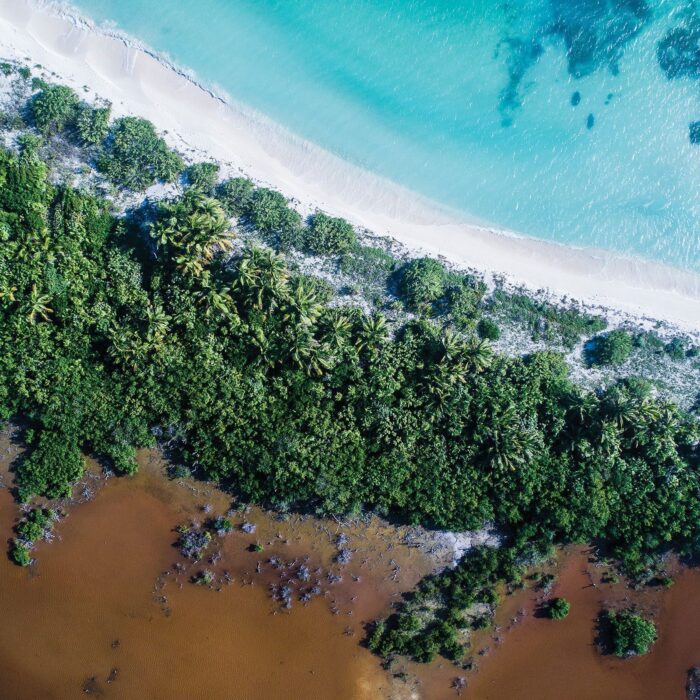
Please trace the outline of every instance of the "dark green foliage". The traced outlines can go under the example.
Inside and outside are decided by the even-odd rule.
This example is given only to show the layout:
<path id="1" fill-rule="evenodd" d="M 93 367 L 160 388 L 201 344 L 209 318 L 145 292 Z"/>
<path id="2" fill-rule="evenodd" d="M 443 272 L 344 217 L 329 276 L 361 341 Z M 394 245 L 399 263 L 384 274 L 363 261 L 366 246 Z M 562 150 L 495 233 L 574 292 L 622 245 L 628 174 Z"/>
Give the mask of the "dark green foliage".
<path id="1" fill-rule="evenodd" d="M 54 520 L 54 512 L 47 508 L 36 508 L 27 512 L 25 516 L 15 525 L 15 531 L 17 538 L 13 540 L 10 550 L 10 558 L 21 566 L 28 566 L 31 562 L 31 550 L 36 542 L 47 537 L 53 528 Z"/>
<path id="2" fill-rule="evenodd" d="M 594 337 L 591 342 L 591 347 L 588 353 L 590 365 L 616 365 L 621 364 L 628 359 L 631 354 L 633 347 L 633 337 L 625 330 L 618 329 L 606 334 Z"/>
<path id="3" fill-rule="evenodd" d="M 76 119 L 75 124 L 77 135 L 81 142 L 86 145 L 92 146 L 96 146 L 102 143 L 106 138 L 109 132 L 109 123 L 111 111 L 111 105 L 95 107 L 82 103 L 79 108 Z"/>
<path id="4" fill-rule="evenodd" d="M 312 509 L 320 513 L 359 513 L 369 509 L 410 522 L 452 529 L 475 529 L 490 521 L 509 537 L 501 550 L 480 550 L 443 576 L 426 580 L 409 615 L 386 626 L 374 645 L 384 653 L 406 653 L 423 660 L 437 653 L 459 657 L 463 610 L 474 602 L 495 603 L 494 583 L 517 579 L 519 567 L 552 542 L 600 540 L 632 570 L 645 568 L 648 557 L 671 548 L 697 554 L 700 541 L 698 422 L 672 404 L 655 399 L 644 382 L 625 380 L 595 394 L 572 384 L 563 356 L 549 351 L 516 358 L 496 355 L 487 343 L 418 320 L 390 327 L 382 315 L 325 303 L 331 294 L 327 284 L 289 271 L 283 258 L 267 247 L 248 246 L 230 259 L 232 233 L 222 205 L 195 188 L 157 208 L 149 239 L 138 221 L 114 219 L 106 202 L 68 188 L 52 186 L 34 148 L 15 155 L 0 150 L 0 417 L 21 416 L 29 423 L 27 456 L 14 465 L 20 497 L 65 495 L 84 469 L 81 454 L 90 451 L 122 471 L 134 471 L 134 451 L 163 434 L 183 464 L 196 466 L 198 475 L 224 483 L 244 500 Z M 447 274 L 439 263 L 422 260 L 403 268 L 407 303 L 449 307 L 453 287 L 463 286 L 464 308 L 478 310 L 481 288 Z M 274 241 L 302 230 L 299 216 L 278 193 L 257 189 L 246 204 L 245 218 Z M 144 127 L 138 120 L 117 124 L 107 157 L 131 171 L 148 160 L 155 134 L 149 125 L 149 149 L 126 143 Z M 382 276 L 393 264 L 389 255 L 359 250 L 356 265 L 376 262 Z M 142 184 L 156 178 L 156 165 L 123 182 Z"/>
<path id="5" fill-rule="evenodd" d="M 684 359 L 686 355 L 686 349 L 682 338 L 676 337 L 665 345 L 664 349 L 667 355 L 672 359 L 676 361 Z"/>
<path id="6" fill-rule="evenodd" d="M 70 485 L 82 476 L 84 468 L 84 461 L 77 444 L 71 442 L 70 437 L 62 432 L 50 430 L 42 430 L 36 443 L 30 453 L 19 465 L 16 472 L 16 479 L 20 500 L 25 501 L 32 496 L 42 494 L 53 498 L 70 496 Z"/>
<path id="7" fill-rule="evenodd" d="M 45 135 L 50 135 L 63 131 L 74 124 L 78 111 L 79 99 L 73 90 L 66 86 L 60 85 L 49 85 L 31 100 L 30 107 L 34 123 L 39 130 Z"/>
<path id="8" fill-rule="evenodd" d="M 543 302 L 523 293 L 509 293 L 498 287 L 488 301 L 493 312 L 507 320 L 516 322 L 525 326 L 535 341 L 541 340 L 552 343 L 559 343 L 571 350 L 583 337 L 587 337 L 604 329 L 607 323 L 601 317 L 587 315 L 575 306 L 564 308 Z"/>
<path id="9" fill-rule="evenodd" d="M 516 549 L 481 547 L 469 551 L 456 567 L 436 575 L 427 577 L 421 581 L 416 592 L 406 598 L 397 611 L 385 620 L 376 622 L 367 640 L 368 648 L 385 658 L 397 655 L 406 655 L 419 662 L 429 662 L 439 653 L 453 660 L 459 660 L 466 651 L 460 641 L 460 632 L 469 627 L 481 629 L 489 624 L 488 617 L 478 616 L 469 624 L 463 616 L 463 611 L 476 603 L 491 604 L 495 601 L 494 588 L 499 582 L 516 580 L 520 577 L 520 568 L 515 555 Z"/>
<path id="10" fill-rule="evenodd" d="M 20 77 L 25 80 L 29 80 L 31 76 L 31 71 L 28 67 L 24 66 L 18 68 L 17 72 Z"/>
<path id="11" fill-rule="evenodd" d="M 257 188 L 252 195 L 245 215 L 256 230 L 272 239 L 280 242 L 284 245 L 290 245 L 294 247 L 301 247 L 302 223 L 301 217 L 298 212 L 288 205 L 287 201 L 283 195 L 276 191 L 265 188 Z"/>
<path id="12" fill-rule="evenodd" d="M 484 318 L 479 321 L 477 325 L 477 332 L 480 338 L 488 340 L 495 341 L 500 338 L 500 330 L 497 324 L 490 319 Z"/>
<path id="13" fill-rule="evenodd" d="M 240 217 L 249 214 L 253 194 L 255 187 L 253 182 L 246 178 L 239 177 L 226 180 L 218 185 L 216 192 L 216 197 L 221 203 L 229 216 Z"/>
<path id="14" fill-rule="evenodd" d="M 13 561 L 20 566 L 25 567 L 29 566 L 31 562 L 31 552 L 28 546 L 16 540 L 12 544 L 10 551 L 10 556 Z"/>
<path id="15" fill-rule="evenodd" d="M 0 73 L 5 76 L 9 76 L 13 71 L 13 66 L 9 63 L 5 62 L 1 62 L 3 63 L 0 63 Z"/>
<path id="16" fill-rule="evenodd" d="M 461 331 L 472 330 L 477 322 L 486 288 L 483 282 L 476 280 L 468 275 L 456 276 L 455 281 L 448 281 L 446 301 L 450 319 L 456 328 Z"/>
<path id="17" fill-rule="evenodd" d="M 654 353 L 662 352 L 665 346 L 664 342 L 655 332 L 650 331 L 636 334 L 633 339 L 633 343 L 634 347 Z"/>
<path id="18" fill-rule="evenodd" d="M 568 616 L 571 607 L 569 602 L 563 598 L 555 598 L 549 602 L 546 609 L 547 615 L 552 619 L 559 620 Z"/>
<path id="19" fill-rule="evenodd" d="M 98 167 L 110 179 L 119 186 L 138 191 L 146 189 L 157 181 L 172 182 L 184 167 L 184 163 L 178 154 L 170 149 L 162 138 L 158 136 L 153 125 L 147 120 L 135 117 L 122 117 L 114 122 L 103 154 L 98 161 Z"/>
<path id="20" fill-rule="evenodd" d="M 422 305 L 437 301 L 445 292 L 446 273 L 442 263 L 432 258 L 419 258 L 406 263 L 399 272 L 399 289 L 401 296 L 409 308 L 416 309 Z"/>
<path id="21" fill-rule="evenodd" d="M 219 172 L 219 164 L 208 162 L 200 162 L 189 166 L 185 171 L 185 175 L 187 182 L 190 187 L 196 188 L 206 194 L 212 194 L 217 183 Z"/>
<path id="22" fill-rule="evenodd" d="M 50 85 L 42 79 L 37 77 L 33 77 L 31 83 L 31 87 L 32 91 L 44 90 Z"/>
<path id="23" fill-rule="evenodd" d="M 329 256 L 338 255 L 350 252 L 357 244 L 356 234 L 352 226 L 344 219 L 331 217 L 323 213 L 318 213 L 313 216 L 310 224 L 305 234 L 305 249 L 312 254 Z"/>
<path id="24" fill-rule="evenodd" d="M 230 519 L 220 516 L 211 521 L 211 528 L 219 535 L 224 535 L 230 533 L 233 529 L 233 524 Z"/>
<path id="25" fill-rule="evenodd" d="M 53 528 L 53 511 L 45 508 L 36 508 L 28 512 L 15 528 L 17 535 L 26 542 L 35 542 L 45 536 L 46 532 Z"/>
<path id="26" fill-rule="evenodd" d="M 603 614 L 604 623 L 609 629 L 612 652 L 619 657 L 626 657 L 646 654 L 657 638 L 656 628 L 653 622 L 645 619 L 631 610 L 625 610 L 618 612 L 609 611 Z"/>

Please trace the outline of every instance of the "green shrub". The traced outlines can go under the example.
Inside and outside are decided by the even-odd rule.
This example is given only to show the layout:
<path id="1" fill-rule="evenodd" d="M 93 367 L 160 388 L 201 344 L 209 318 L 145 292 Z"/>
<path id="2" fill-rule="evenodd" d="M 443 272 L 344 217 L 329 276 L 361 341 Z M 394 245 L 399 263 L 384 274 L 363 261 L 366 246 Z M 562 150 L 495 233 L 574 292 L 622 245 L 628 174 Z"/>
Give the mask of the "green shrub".
<path id="1" fill-rule="evenodd" d="M 284 196 L 279 192 L 265 188 L 257 188 L 252 195 L 247 215 L 253 227 L 261 233 L 268 236 L 273 235 L 277 236 L 278 241 L 285 245 L 289 244 L 295 247 L 299 247 L 301 232 L 301 217 L 298 212 L 289 206 Z"/>
<path id="2" fill-rule="evenodd" d="M 133 117 L 122 117 L 114 122 L 103 156 L 98 161 L 98 167 L 113 182 L 122 187 L 138 191 L 146 189 L 157 181 L 172 182 L 185 165 L 177 152 L 170 150 L 164 140 L 158 136 L 152 123 L 144 119 Z"/>
<path id="3" fill-rule="evenodd" d="M 475 279 L 468 275 L 463 275 L 454 283 L 449 284 L 447 290 L 447 306 L 452 321 L 456 328 L 462 331 L 473 329 L 480 312 L 480 308 L 486 289 L 484 283 Z"/>
<path id="4" fill-rule="evenodd" d="M 415 309 L 424 304 L 434 302 L 445 293 L 445 269 L 440 262 L 432 258 L 415 259 L 404 265 L 399 272 L 400 276 L 399 290 L 402 297 L 409 308 Z"/>
<path id="5" fill-rule="evenodd" d="M 13 561 L 17 564 L 23 567 L 29 566 L 31 562 L 31 556 L 30 549 L 24 544 L 15 540 L 12 545 L 10 555 Z"/>
<path id="6" fill-rule="evenodd" d="M 686 349 L 683 341 L 680 337 L 675 337 L 670 342 L 665 345 L 664 349 L 667 355 L 672 359 L 676 361 L 684 359 L 686 355 Z"/>
<path id="7" fill-rule="evenodd" d="M 111 105 L 100 107 L 92 107 L 86 104 L 81 104 L 76 119 L 76 128 L 79 139 L 85 144 L 95 146 L 101 144 L 105 139 L 109 132 L 109 123 L 111 111 Z"/>
<path id="8" fill-rule="evenodd" d="M 67 497 L 70 493 L 70 485 L 82 476 L 84 469 L 84 460 L 77 446 L 63 433 L 47 430 L 42 430 L 37 441 L 29 455 L 19 465 L 15 474 L 20 498 L 23 502 L 35 495 L 45 495 L 52 498 Z"/>
<path id="9" fill-rule="evenodd" d="M 50 85 L 42 79 L 38 77 L 33 77 L 31 83 L 31 87 L 32 91 L 45 90 Z"/>
<path id="10" fill-rule="evenodd" d="M 201 162 L 192 165 L 187 168 L 185 172 L 186 179 L 189 186 L 200 190 L 206 194 L 211 194 L 215 188 L 219 173 L 219 164 L 208 162 Z"/>
<path id="11" fill-rule="evenodd" d="M 225 180 L 217 187 L 215 196 L 220 202 L 229 216 L 241 217 L 249 214 L 255 187 L 252 181 L 246 178 L 240 177 Z"/>
<path id="12" fill-rule="evenodd" d="M 28 67 L 24 66 L 19 68 L 17 72 L 22 79 L 27 80 L 31 77 L 31 71 Z"/>
<path id="13" fill-rule="evenodd" d="M 13 71 L 13 66 L 9 63 L 5 62 L 1 62 L 3 63 L 0 63 L 0 73 L 5 76 L 9 76 Z"/>
<path id="14" fill-rule="evenodd" d="M 625 330 L 618 329 L 604 335 L 595 336 L 592 340 L 592 347 L 589 354 L 589 360 L 591 365 L 617 365 L 621 364 L 627 360 L 631 354 L 633 347 L 633 340 L 631 335 Z"/>
<path id="15" fill-rule="evenodd" d="M 480 338 L 495 341 L 500 338 L 500 330 L 497 324 L 490 319 L 484 318 L 479 321 L 477 327 L 477 332 Z"/>
<path id="16" fill-rule="evenodd" d="M 79 102 L 78 96 L 71 88 L 61 85 L 50 85 L 36 95 L 30 103 L 30 108 L 35 125 L 45 136 L 61 132 L 74 124 L 77 115 Z"/>
<path id="17" fill-rule="evenodd" d="M 570 604 L 565 598 L 555 598 L 549 602 L 547 609 L 547 613 L 550 618 L 558 620 L 567 617 L 570 611 Z"/>
<path id="18" fill-rule="evenodd" d="M 659 352 L 664 350 L 664 342 L 657 334 L 652 331 L 647 332 L 642 332 L 635 335 L 633 339 L 633 343 L 634 347 L 653 352 Z"/>
<path id="19" fill-rule="evenodd" d="M 357 244 L 357 238 L 353 226 L 342 218 L 333 218 L 321 212 L 313 216 L 305 236 L 305 248 L 310 252 L 316 255 L 332 256 L 346 253 L 352 250 Z"/>
<path id="20" fill-rule="evenodd" d="M 606 326 L 605 320 L 598 316 L 590 316 L 574 305 L 566 308 L 543 301 L 524 293 L 510 293 L 501 288 L 496 288 L 487 302 L 497 316 L 524 325 L 529 331 L 533 340 L 559 343 L 572 350 L 582 337 L 588 337 L 603 330 Z"/>
<path id="21" fill-rule="evenodd" d="M 626 657 L 646 654 L 657 638 L 656 628 L 652 622 L 629 610 L 617 612 L 604 612 L 604 618 L 609 626 L 613 653 L 619 657 Z"/>

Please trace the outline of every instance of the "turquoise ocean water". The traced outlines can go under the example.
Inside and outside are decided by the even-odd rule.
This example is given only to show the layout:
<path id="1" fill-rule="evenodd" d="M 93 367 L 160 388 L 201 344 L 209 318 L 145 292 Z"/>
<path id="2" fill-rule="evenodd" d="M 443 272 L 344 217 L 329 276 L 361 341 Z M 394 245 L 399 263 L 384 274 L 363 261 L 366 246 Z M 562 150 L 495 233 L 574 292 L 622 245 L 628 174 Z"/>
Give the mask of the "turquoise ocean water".
<path id="1" fill-rule="evenodd" d="M 207 0 L 77 0 L 77 9 L 99 22 L 109 21 L 196 73 L 202 82 L 221 87 L 232 97 L 259 110 L 296 133 L 357 164 L 487 222 L 541 238 L 578 246 L 592 246 L 644 257 L 700 272 L 700 142 L 700 122 L 700 67 L 700 7 L 690 0 Z"/>

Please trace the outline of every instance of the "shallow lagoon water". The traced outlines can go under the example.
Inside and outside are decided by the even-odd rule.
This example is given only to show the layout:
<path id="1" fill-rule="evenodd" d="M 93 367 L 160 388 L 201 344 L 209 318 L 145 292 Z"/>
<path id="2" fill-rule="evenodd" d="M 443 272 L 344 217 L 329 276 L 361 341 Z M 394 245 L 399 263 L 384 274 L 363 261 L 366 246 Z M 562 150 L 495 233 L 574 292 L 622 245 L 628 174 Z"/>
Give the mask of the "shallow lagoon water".
<path id="1" fill-rule="evenodd" d="M 700 61 L 696 49 L 698 20 L 693 4 L 674 0 L 528 0 L 523 2 L 430 0 L 201 0 L 195 4 L 177 0 L 164 4 L 141 0 L 77 0 L 78 9 L 99 22 L 110 22 L 195 72 L 200 79 L 264 113 L 292 131 L 357 164 L 470 214 L 474 219 L 565 244 L 597 247 L 700 271 L 700 146 L 690 143 L 690 123 L 700 119 L 700 68 L 680 71 L 671 80 L 659 61 L 659 45 L 674 27 L 688 31 L 688 61 Z"/>

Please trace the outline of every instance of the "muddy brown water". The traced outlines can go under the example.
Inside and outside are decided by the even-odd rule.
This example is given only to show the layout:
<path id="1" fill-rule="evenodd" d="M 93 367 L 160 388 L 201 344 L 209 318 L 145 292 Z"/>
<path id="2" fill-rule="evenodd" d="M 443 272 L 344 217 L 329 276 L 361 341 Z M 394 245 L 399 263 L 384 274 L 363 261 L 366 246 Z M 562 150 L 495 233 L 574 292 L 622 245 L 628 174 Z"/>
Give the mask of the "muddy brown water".
<path id="1" fill-rule="evenodd" d="M 415 698 L 446 700 L 458 697 L 449 684 L 459 675 L 468 680 L 461 697 L 483 700 L 667 700 L 685 699 L 686 671 L 700 660 L 700 570 L 681 570 L 671 590 L 648 589 L 638 594 L 622 584 L 602 584 L 601 571 L 580 547 L 562 555 L 552 596 L 564 596 L 573 604 L 570 617 L 553 622 L 533 615 L 543 595 L 530 589 L 505 598 L 497 617 L 497 627 L 474 638 L 473 655 L 477 670 L 465 672 L 442 660 L 428 667 L 399 662 L 392 671 L 408 671 L 409 682 L 396 681 L 359 642 L 366 622 L 385 612 L 402 591 L 409 589 L 436 564 L 423 550 L 402 545 L 406 532 L 378 521 L 356 524 L 291 516 L 283 519 L 256 509 L 234 514 L 235 532 L 214 542 L 209 552 L 216 562 L 191 563 L 175 550 L 176 525 L 225 513 L 231 506 L 230 498 L 214 488 L 193 481 L 173 482 L 163 476 L 163 462 L 155 451 L 140 454 L 141 469 L 137 477 L 86 482 L 96 496 L 68 509 L 68 516 L 57 525 L 57 540 L 36 547 L 36 564 L 27 571 L 0 557 L 0 699 L 7 700 L 65 699 L 74 697 L 257 700 Z M 602 606 L 637 603 L 658 622 L 659 640 L 650 655 L 628 661 L 600 655 L 595 646 L 595 620 Z M 0 530 L 9 537 L 19 511 L 7 489 L 0 489 Z M 345 567 L 334 564 L 338 533 L 348 534 L 354 559 Z M 270 589 L 285 584 L 292 590 L 292 610 L 271 598 Z M 215 574 L 211 587 L 193 585 L 188 579 L 205 567 Z M 303 588 L 318 582 L 322 592 L 307 604 L 298 602 Z M 296 575 L 302 563 L 309 568 L 312 580 L 305 584 Z M 255 534 L 241 532 L 242 522 L 255 523 Z M 252 543 L 262 544 L 264 552 L 247 551 Z"/>
<path id="2" fill-rule="evenodd" d="M 467 679 L 467 687 L 460 696 L 468 700 L 503 700 L 514 698 L 521 700 L 685 700 L 687 673 L 692 666 L 700 666 L 700 570 L 676 567 L 675 584 L 668 590 L 656 587 L 633 591 L 623 582 L 612 584 L 602 582 L 602 568 L 590 562 L 586 550 L 578 548 L 561 555 L 557 581 L 549 596 L 563 596 L 571 602 L 571 613 L 566 619 L 558 621 L 536 616 L 535 612 L 545 596 L 535 591 L 526 591 L 506 598 L 496 617 L 498 628 L 475 639 L 473 658 L 478 668 L 472 672 L 458 672 Z M 659 638 L 649 655 L 624 660 L 600 654 L 596 644 L 596 620 L 601 609 L 626 607 L 633 604 L 657 623 Z M 456 691 L 446 689 L 446 679 L 457 675 L 456 670 L 434 667 L 418 670 L 425 696 L 437 700 L 456 698 Z"/>
<path id="3" fill-rule="evenodd" d="M 57 525 L 57 541 L 41 543 L 34 552 L 37 563 L 28 570 L 13 565 L 5 556 L 0 559 L 0 698 L 7 700 L 63 699 L 88 695 L 107 698 L 266 700 L 303 698 L 363 700 L 392 696 L 391 679 L 373 655 L 359 645 L 365 623 L 384 611 L 398 592 L 411 587 L 433 564 L 422 552 L 400 545 L 395 533 L 383 523 L 344 527 L 339 522 L 294 517 L 283 523 L 257 509 L 233 517 L 234 523 L 253 522 L 258 528 L 253 536 L 237 530 L 214 544 L 221 557 L 214 565 L 189 563 L 174 549 L 177 523 L 206 518 L 200 507 L 208 502 L 213 516 L 225 512 L 232 501 L 215 489 L 191 482 L 184 486 L 167 480 L 151 454 L 135 478 L 113 478 L 99 485 L 94 499 L 70 508 L 68 516 Z M 301 583 L 292 574 L 304 560 L 324 591 L 304 606 L 297 600 Z M 0 529 L 9 536 L 18 512 L 8 490 L 0 490 Z M 284 575 L 295 592 L 291 611 L 271 599 L 268 587 Z M 337 550 L 332 538 L 341 530 L 349 536 L 354 560 L 344 568 L 332 563 Z M 216 574 L 211 588 L 191 584 L 188 578 L 204 567 Z M 257 541 L 266 548 L 262 553 L 247 551 Z M 341 582 L 328 582 L 328 572 L 344 577 Z M 280 560 L 279 570 L 267 563 L 272 556 Z M 187 568 L 179 573 L 172 565 L 178 561 Z"/>

